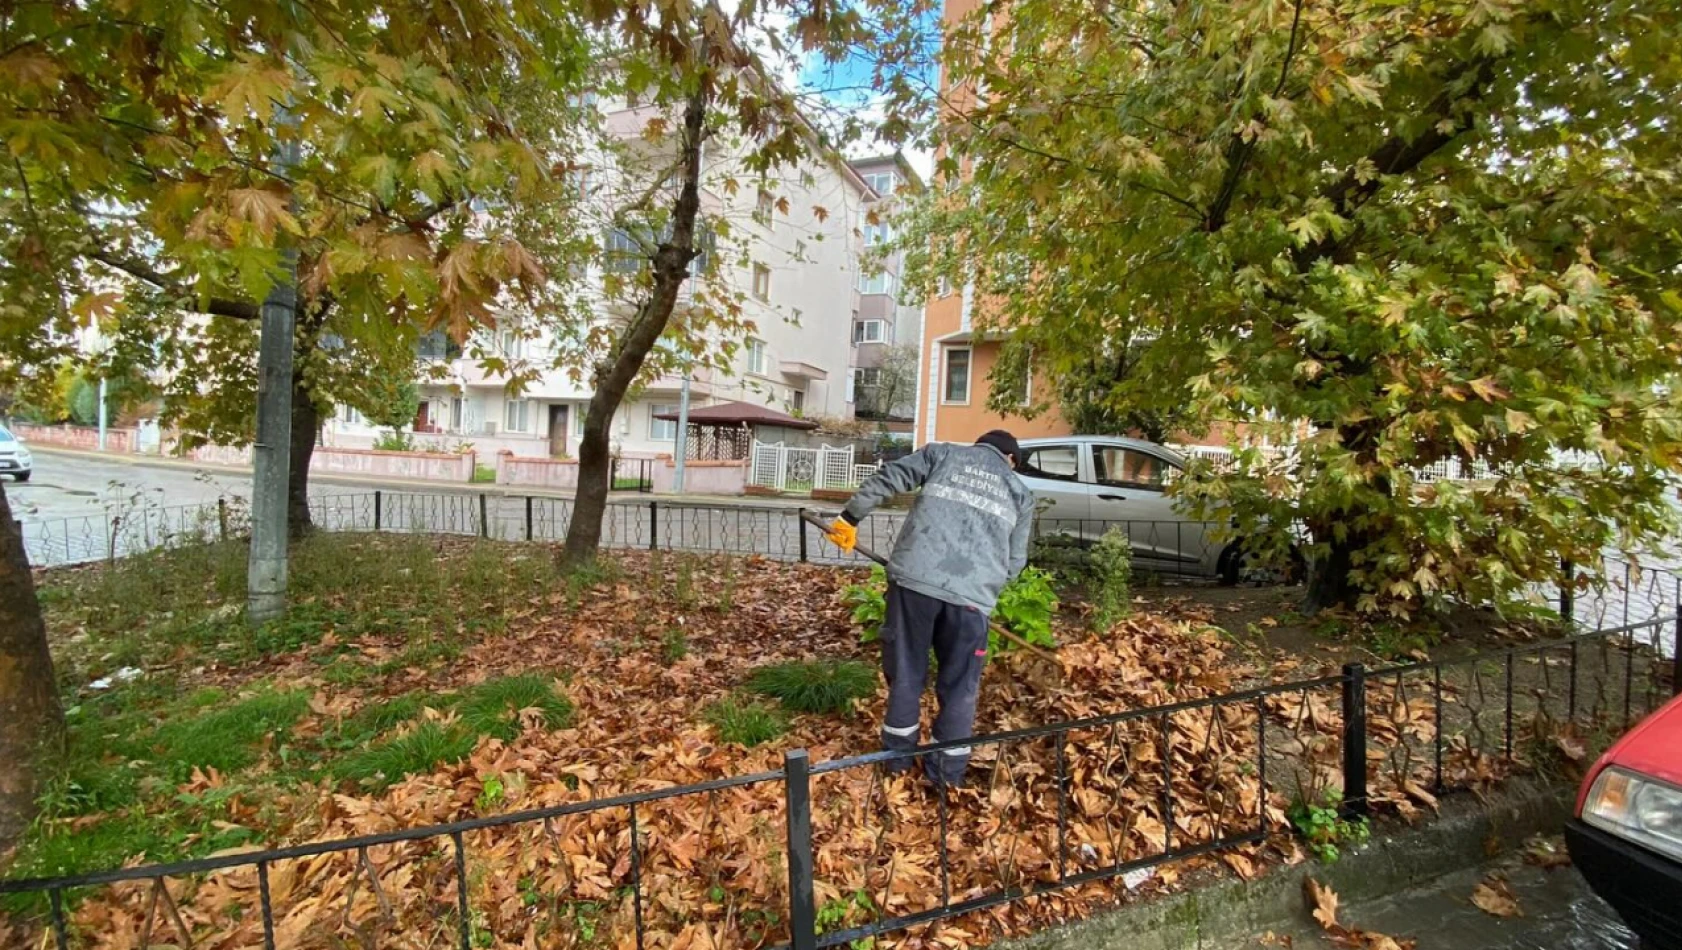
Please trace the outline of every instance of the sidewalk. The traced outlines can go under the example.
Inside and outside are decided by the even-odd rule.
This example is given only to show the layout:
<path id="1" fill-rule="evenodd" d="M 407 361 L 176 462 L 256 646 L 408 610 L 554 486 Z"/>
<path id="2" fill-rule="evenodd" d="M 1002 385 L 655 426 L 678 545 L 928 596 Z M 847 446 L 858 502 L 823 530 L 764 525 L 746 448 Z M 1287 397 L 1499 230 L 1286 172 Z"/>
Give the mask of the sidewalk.
<path id="1" fill-rule="evenodd" d="M 483 494 L 494 497 L 572 498 L 574 493 L 562 490 L 482 483 L 460 483 L 386 477 L 378 478 L 311 471 L 311 484 L 345 485 L 369 489 L 460 494 Z M 29 450 L 39 455 L 87 459 L 144 468 L 169 469 L 191 472 L 203 471 L 247 475 L 252 474 L 249 466 L 226 465 L 160 456 L 123 454 L 73 449 L 59 446 L 31 444 Z M 682 504 L 752 508 L 824 508 L 826 504 L 808 499 L 754 496 L 710 495 L 696 493 L 662 494 L 631 492 L 610 492 L 610 501 L 618 503 L 648 501 L 664 504 Z"/>

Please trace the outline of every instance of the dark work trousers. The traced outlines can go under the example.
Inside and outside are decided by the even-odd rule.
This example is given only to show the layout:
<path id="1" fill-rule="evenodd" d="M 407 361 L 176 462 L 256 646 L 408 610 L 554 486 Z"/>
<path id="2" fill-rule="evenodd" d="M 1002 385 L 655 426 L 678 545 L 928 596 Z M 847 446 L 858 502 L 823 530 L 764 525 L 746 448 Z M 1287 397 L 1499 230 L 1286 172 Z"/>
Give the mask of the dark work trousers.
<path id="1" fill-rule="evenodd" d="M 890 584 L 886 596 L 886 615 L 881 634 L 883 670 L 890 690 L 882 733 L 883 747 L 889 751 L 910 751 L 919 745 L 921 697 L 926 684 L 931 646 L 938 665 L 936 692 L 939 708 L 932 735 L 936 743 L 967 738 L 972 735 L 980 682 L 988 650 L 988 616 L 974 608 L 959 606 Z M 960 785 L 971 753 L 968 747 L 959 747 L 928 755 L 923 764 L 929 779 L 941 784 Z M 911 757 L 887 763 L 890 773 L 911 768 Z"/>

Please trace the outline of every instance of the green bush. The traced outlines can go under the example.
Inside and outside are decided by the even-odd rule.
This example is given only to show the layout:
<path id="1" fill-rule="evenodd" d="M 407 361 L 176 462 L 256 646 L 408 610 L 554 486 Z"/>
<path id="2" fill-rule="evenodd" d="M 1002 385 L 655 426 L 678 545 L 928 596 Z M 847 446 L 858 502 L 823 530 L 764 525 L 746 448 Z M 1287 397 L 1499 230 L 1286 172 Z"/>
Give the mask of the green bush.
<path id="1" fill-rule="evenodd" d="M 377 451 L 402 452 L 411 452 L 415 450 L 414 439 L 408 434 L 396 429 L 392 429 L 381 433 L 376 438 L 373 444 L 373 449 Z"/>
<path id="2" fill-rule="evenodd" d="M 753 747 L 775 739 L 787 731 L 787 717 L 779 710 L 755 700 L 744 701 L 731 697 L 720 700 L 708 707 L 704 714 L 704 720 L 716 728 L 722 741 Z"/>
<path id="3" fill-rule="evenodd" d="M 1030 566 L 1001 590 L 993 619 L 1034 646 L 1052 648 L 1056 646 L 1051 624 L 1060 603 L 1053 585 L 1054 575 L 1043 569 Z M 852 608 L 852 619 L 860 628 L 861 643 L 878 640 L 886 612 L 885 597 L 887 581 L 885 571 L 877 565 L 866 582 L 849 586 L 843 590 L 843 602 Z M 1012 649 L 1016 645 L 989 631 L 989 652 Z"/>
<path id="4" fill-rule="evenodd" d="M 1091 619 L 1092 625 L 1097 632 L 1106 632 L 1131 614 L 1131 543 L 1124 526 L 1116 526 L 1109 528 L 1091 551 L 1087 571 L 1087 592 L 1094 609 Z"/>
<path id="5" fill-rule="evenodd" d="M 874 565 L 867 581 L 847 586 L 842 593 L 843 603 L 852 609 L 851 619 L 860 629 L 861 642 L 867 643 L 879 640 L 881 627 L 885 620 L 885 594 L 887 581 L 885 570 L 881 565 Z"/>
<path id="6" fill-rule="evenodd" d="M 1001 591 L 994 616 L 997 622 L 1033 646 L 1055 649 L 1056 643 L 1051 626 L 1059 601 L 1053 585 L 1054 575 L 1040 568 L 1028 567 Z M 993 652 L 1014 647 L 1009 641 L 1003 641 L 995 632 L 989 631 L 989 651 Z"/>
<path id="7" fill-rule="evenodd" d="M 865 664 L 854 661 L 819 661 L 807 663 L 790 662 L 758 667 L 749 677 L 747 688 L 753 692 L 779 700 L 790 711 L 807 713 L 835 713 L 849 711 L 855 700 L 870 696 L 876 691 L 877 674 Z"/>

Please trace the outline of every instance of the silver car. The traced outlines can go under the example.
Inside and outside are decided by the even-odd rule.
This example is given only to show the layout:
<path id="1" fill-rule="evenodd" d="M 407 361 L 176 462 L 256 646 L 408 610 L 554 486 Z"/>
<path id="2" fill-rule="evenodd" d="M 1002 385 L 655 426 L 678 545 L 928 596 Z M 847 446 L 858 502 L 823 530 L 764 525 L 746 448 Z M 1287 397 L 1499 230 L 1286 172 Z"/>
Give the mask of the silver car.
<path id="1" fill-rule="evenodd" d="M 0 475 L 7 474 L 11 475 L 19 482 L 28 481 L 32 473 L 32 456 L 21 440 L 0 424 Z"/>
<path id="2" fill-rule="evenodd" d="M 1240 547 L 1224 523 L 1192 520 L 1166 493 L 1166 489 L 1184 470 L 1189 462 L 1175 451 L 1151 442 L 1121 437 L 1074 436 L 1021 440 L 1022 462 L 1017 472 L 1037 497 L 1040 509 L 1039 534 L 1058 534 L 1086 543 L 1094 542 L 1112 527 L 1122 526 L 1129 536 L 1136 570 L 1216 578 L 1235 584 L 1244 572 Z"/>

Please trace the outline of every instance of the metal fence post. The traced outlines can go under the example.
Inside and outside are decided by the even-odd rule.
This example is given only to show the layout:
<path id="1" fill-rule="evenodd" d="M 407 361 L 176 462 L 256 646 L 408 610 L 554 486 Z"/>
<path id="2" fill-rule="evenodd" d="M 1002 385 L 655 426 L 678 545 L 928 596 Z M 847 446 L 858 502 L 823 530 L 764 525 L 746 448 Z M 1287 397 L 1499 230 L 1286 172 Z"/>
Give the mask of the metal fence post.
<path id="1" fill-rule="evenodd" d="M 1368 813 L 1366 686 L 1364 665 L 1352 662 L 1343 666 L 1342 697 L 1343 727 L 1343 787 L 1342 810 L 1346 817 L 1365 817 Z"/>
<path id="2" fill-rule="evenodd" d="M 657 550 L 658 546 L 658 503 L 652 500 L 649 504 L 650 523 L 649 550 Z"/>
<path id="3" fill-rule="evenodd" d="M 528 542 L 534 540 L 534 497 L 527 495 L 524 500 L 525 514 L 525 538 Z"/>
<path id="4" fill-rule="evenodd" d="M 479 515 L 480 537 L 487 539 L 490 537 L 490 533 L 488 519 L 488 497 L 486 493 L 479 493 Z"/>
<path id="5" fill-rule="evenodd" d="M 219 539 L 224 542 L 228 540 L 229 534 L 229 528 L 228 511 L 226 499 L 219 496 L 217 500 L 217 515 L 218 521 Z"/>
<path id="6" fill-rule="evenodd" d="M 800 749 L 785 753 L 785 788 L 788 850 L 787 854 L 789 889 L 789 918 L 792 950 L 816 950 L 817 934 L 814 883 L 814 858 L 812 849 L 810 783 L 810 763 L 807 751 Z"/>
<path id="7" fill-rule="evenodd" d="M 806 518 L 807 511 L 805 507 L 800 507 L 797 511 L 797 519 L 799 562 L 805 564 L 808 560 L 808 542 Z"/>
<path id="8" fill-rule="evenodd" d="M 382 529 L 383 508 L 383 492 L 379 490 L 374 491 L 373 514 L 373 529 L 376 533 Z"/>
<path id="9" fill-rule="evenodd" d="M 1563 577 L 1560 589 L 1559 600 L 1559 613 L 1562 620 L 1568 628 L 1573 625 L 1575 599 L 1574 582 L 1574 563 L 1568 559 L 1564 559 L 1561 564 Z"/>

